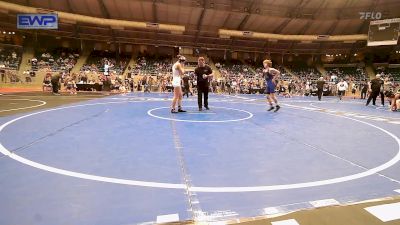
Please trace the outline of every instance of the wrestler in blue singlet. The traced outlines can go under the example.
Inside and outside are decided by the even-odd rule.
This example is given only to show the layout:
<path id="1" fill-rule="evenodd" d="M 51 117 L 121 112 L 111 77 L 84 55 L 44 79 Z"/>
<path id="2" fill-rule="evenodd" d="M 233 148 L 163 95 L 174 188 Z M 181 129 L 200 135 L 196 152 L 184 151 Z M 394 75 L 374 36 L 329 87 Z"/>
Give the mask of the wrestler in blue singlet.
<path id="1" fill-rule="evenodd" d="M 263 70 L 263 74 L 265 78 L 266 82 L 266 94 L 270 94 L 275 93 L 275 90 L 276 86 L 274 82 L 273 81 L 274 75 L 268 71 L 270 70 L 268 68 L 267 72 L 264 72 Z"/>

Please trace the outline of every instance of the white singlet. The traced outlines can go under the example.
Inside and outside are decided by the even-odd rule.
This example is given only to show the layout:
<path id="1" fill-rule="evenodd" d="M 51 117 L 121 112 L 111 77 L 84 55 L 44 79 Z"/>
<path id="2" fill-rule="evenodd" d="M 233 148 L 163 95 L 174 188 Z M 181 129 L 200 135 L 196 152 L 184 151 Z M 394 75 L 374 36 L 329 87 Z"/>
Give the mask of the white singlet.
<path id="1" fill-rule="evenodd" d="M 181 87 L 181 80 L 180 71 L 176 68 L 179 63 L 180 62 L 176 62 L 172 67 L 172 76 L 173 74 L 172 85 L 174 87 Z"/>

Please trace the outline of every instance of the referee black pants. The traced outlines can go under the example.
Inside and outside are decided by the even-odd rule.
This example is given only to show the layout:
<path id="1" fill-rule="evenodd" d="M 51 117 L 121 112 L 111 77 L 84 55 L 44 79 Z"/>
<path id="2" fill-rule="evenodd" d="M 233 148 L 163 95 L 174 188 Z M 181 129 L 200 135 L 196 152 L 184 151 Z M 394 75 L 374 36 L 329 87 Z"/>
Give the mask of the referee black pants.
<path id="1" fill-rule="evenodd" d="M 59 90 L 59 82 L 58 81 L 56 82 L 51 81 L 52 87 L 52 92 L 56 94 L 58 94 Z"/>
<path id="2" fill-rule="evenodd" d="M 323 93 L 323 89 L 318 89 L 317 92 L 319 102 L 320 101 Z"/>
<path id="3" fill-rule="evenodd" d="M 209 87 L 207 86 L 198 86 L 198 105 L 199 109 L 201 109 L 203 105 L 202 103 L 203 97 L 204 94 L 204 107 L 208 108 L 208 97 Z"/>
<path id="4" fill-rule="evenodd" d="M 380 93 L 380 91 L 372 91 L 370 94 L 368 99 L 366 105 L 370 105 L 369 104 L 371 100 L 373 101 L 373 105 L 377 104 L 376 103 L 376 100 L 378 96 Z"/>

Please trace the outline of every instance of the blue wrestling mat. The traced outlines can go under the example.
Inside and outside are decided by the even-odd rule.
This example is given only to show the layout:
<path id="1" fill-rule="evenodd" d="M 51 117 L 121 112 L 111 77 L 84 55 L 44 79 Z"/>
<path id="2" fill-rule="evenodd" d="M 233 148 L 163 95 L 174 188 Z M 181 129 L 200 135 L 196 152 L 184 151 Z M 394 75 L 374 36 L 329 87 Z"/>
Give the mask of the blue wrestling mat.
<path id="1" fill-rule="evenodd" d="M 316 207 L 320 204 L 344 204 L 396 195 L 395 189 L 400 189 L 400 113 L 388 112 L 386 108 L 366 107 L 361 100 L 347 100 L 339 102 L 336 98 L 326 98 L 319 102 L 315 97 L 280 98 L 281 110 L 275 113 L 266 111 L 265 97 L 260 95 L 210 95 L 210 110 L 197 111 L 197 97 L 185 98 L 183 104 L 188 113 L 170 114 L 171 94 L 152 94 L 134 93 L 103 98 L 0 118 L 0 175 L 1 185 L 0 224 L 67 224 L 82 225 L 137 224 L 163 222 L 164 218 L 175 220 L 218 221 L 260 216 Z"/>

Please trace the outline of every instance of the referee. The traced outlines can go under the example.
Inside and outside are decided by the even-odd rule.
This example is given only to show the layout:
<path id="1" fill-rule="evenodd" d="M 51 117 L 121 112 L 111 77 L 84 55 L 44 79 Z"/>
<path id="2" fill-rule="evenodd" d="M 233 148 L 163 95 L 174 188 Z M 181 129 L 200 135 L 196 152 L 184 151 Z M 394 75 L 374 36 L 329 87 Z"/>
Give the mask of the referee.
<path id="1" fill-rule="evenodd" d="M 323 94 L 323 90 L 325 83 L 323 76 L 322 78 L 321 76 L 317 82 L 317 90 L 318 100 L 321 101 L 321 98 Z"/>
<path id="2" fill-rule="evenodd" d="M 202 100 L 202 96 L 204 93 L 204 106 L 206 110 L 209 110 L 208 103 L 209 82 L 208 80 L 212 77 L 212 70 L 209 66 L 205 64 L 205 60 L 203 57 L 199 57 L 198 60 L 198 65 L 196 69 L 195 68 L 195 72 L 197 79 L 198 100 L 198 103 L 199 111 L 202 111 L 202 105 L 203 107 Z"/>
<path id="3" fill-rule="evenodd" d="M 381 79 L 381 75 L 379 74 L 377 74 L 375 79 L 373 79 L 370 81 L 369 92 L 370 92 L 369 97 L 367 100 L 366 106 L 368 106 L 372 99 L 374 107 L 376 104 L 376 99 L 380 93 L 382 83 L 380 77 Z"/>
<path id="4" fill-rule="evenodd" d="M 61 82 L 61 75 L 58 73 L 56 73 L 52 75 L 51 78 L 52 91 L 54 95 L 60 95 L 59 91 L 61 84 L 60 86 Z"/>

